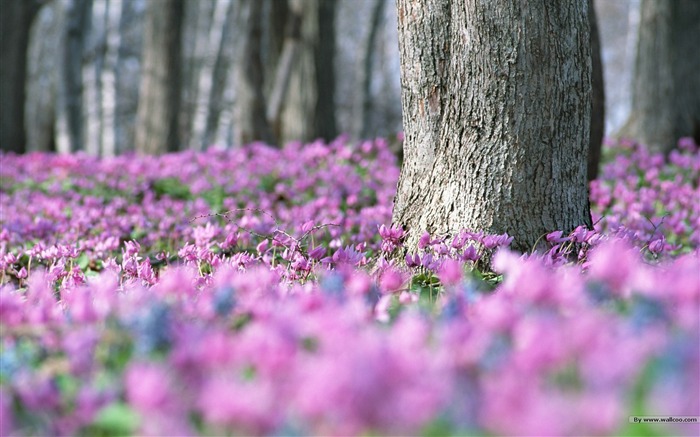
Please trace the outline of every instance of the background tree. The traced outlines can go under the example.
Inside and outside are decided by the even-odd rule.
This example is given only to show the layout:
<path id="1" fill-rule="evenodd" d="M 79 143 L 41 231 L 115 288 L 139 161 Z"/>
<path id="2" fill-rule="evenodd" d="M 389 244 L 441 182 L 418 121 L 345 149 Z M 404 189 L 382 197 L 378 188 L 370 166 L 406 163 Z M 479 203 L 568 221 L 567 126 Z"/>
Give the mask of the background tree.
<path id="1" fill-rule="evenodd" d="M 367 138 L 369 135 L 369 126 L 372 101 L 371 91 L 375 57 L 375 47 L 383 19 L 386 0 L 375 0 L 371 11 L 369 28 L 360 51 L 360 56 L 358 60 L 358 78 L 359 88 L 356 93 L 357 99 L 355 103 L 355 109 L 353 131 L 356 138 Z"/>
<path id="2" fill-rule="evenodd" d="M 181 96 L 181 76 L 182 25 L 184 18 L 184 0 L 163 0 L 158 2 L 152 1 L 147 2 L 144 52 L 136 128 L 136 149 L 142 153 L 155 154 L 179 150 L 178 128 L 178 120 Z"/>
<path id="3" fill-rule="evenodd" d="M 26 96 L 25 87 L 27 76 L 27 58 L 31 25 L 43 2 L 39 0 L 28 0 L 18 1 L 3 1 L 0 17 L 0 149 L 21 153 L 25 151 L 26 145 L 26 135 L 24 126 L 25 104 Z"/>
<path id="4" fill-rule="evenodd" d="M 587 177 L 589 181 L 596 179 L 598 175 L 601 154 L 602 144 L 605 132 L 605 91 L 603 69 L 601 54 L 601 47 L 595 7 L 593 0 L 588 0 L 588 14 L 590 29 L 592 72 L 591 80 L 592 82 L 592 106 L 591 115 L 590 138 L 588 157 Z"/>
<path id="5" fill-rule="evenodd" d="M 678 139 L 683 136 L 694 136 L 696 141 L 700 141 L 700 60 L 698 53 L 698 42 L 700 38 L 700 2 L 693 0 L 642 0 L 634 77 L 632 83 L 632 105 L 630 117 L 618 135 L 635 139 L 655 150 L 667 152 L 674 148 Z"/>
<path id="6" fill-rule="evenodd" d="M 503 0 L 484 2 L 472 0 L 397 0 L 405 140 L 403 165 L 394 207 L 393 222 L 408 228 L 407 247 L 415 247 L 422 232 L 426 230 L 434 234 L 454 234 L 462 228 L 495 233 L 506 232 L 515 237 L 513 248 L 523 251 L 529 251 L 545 233 L 555 230 L 569 231 L 581 224 L 591 225 L 586 186 L 586 156 L 590 139 L 591 83 L 591 59 L 587 2 L 568 0 L 559 2 Z"/>

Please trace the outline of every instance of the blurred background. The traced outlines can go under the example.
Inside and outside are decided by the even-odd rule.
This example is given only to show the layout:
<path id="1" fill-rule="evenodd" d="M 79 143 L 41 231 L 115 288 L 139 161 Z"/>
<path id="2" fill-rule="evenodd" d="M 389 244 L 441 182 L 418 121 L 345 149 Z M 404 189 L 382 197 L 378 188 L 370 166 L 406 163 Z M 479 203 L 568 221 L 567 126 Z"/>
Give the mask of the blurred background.
<path id="1" fill-rule="evenodd" d="M 1 0 L 2 14 L 1 143 L 3 150 L 72 152 L 81 151 L 100 156 L 111 156 L 134 150 L 151 153 L 234 145 L 260 140 L 277 145 L 292 140 L 332 139 L 343 132 L 356 139 L 395 135 L 401 128 L 400 76 L 395 2 L 386 0 Z M 606 97 L 606 134 L 615 133 L 625 122 L 630 110 L 630 93 L 640 9 L 638 0 L 596 0 Z"/>

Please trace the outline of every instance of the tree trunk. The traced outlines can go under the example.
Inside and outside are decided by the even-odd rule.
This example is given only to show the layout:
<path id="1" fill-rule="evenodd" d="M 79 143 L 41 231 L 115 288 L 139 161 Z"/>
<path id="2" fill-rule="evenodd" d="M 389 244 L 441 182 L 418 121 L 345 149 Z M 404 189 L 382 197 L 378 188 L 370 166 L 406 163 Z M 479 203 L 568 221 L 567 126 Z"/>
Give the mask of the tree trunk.
<path id="1" fill-rule="evenodd" d="M 142 75 L 137 118 L 136 135 L 136 148 L 141 154 L 156 154 L 179 150 L 178 133 L 178 121 L 180 105 L 180 82 L 182 35 L 182 27 L 184 11 L 184 0 L 163 0 L 158 2 L 149 1 L 147 5 Z"/>
<path id="2" fill-rule="evenodd" d="M 595 9 L 593 0 L 588 0 L 588 14 L 591 36 L 591 48 L 592 70 L 591 82 L 592 84 L 592 104 L 589 148 L 587 174 L 588 182 L 597 178 L 601 154 L 602 144 L 605 132 L 605 95 L 600 41 Z"/>
<path id="3" fill-rule="evenodd" d="M 221 39 L 228 15 L 229 6 L 231 2 L 228 0 L 218 0 L 214 2 L 214 14 L 209 24 L 208 29 L 203 31 L 207 38 L 208 45 L 204 51 L 204 55 L 199 72 L 196 95 L 195 110 L 193 115 L 191 136 L 189 144 L 191 149 L 197 150 L 201 150 L 209 145 L 206 141 L 206 126 L 210 104 L 211 93 L 213 84 L 213 78 L 215 65 L 219 56 L 221 44 Z"/>
<path id="4" fill-rule="evenodd" d="M 29 43 L 29 36 L 33 20 L 40 8 L 41 2 L 34 0 L 4 1 L 0 18 L 0 83 L 0 150 L 22 153 L 26 148 L 26 135 L 24 123 L 27 70 L 27 59 Z"/>
<path id="5" fill-rule="evenodd" d="M 359 139 L 365 139 L 369 134 L 369 127 L 370 115 L 372 104 L 371 88 L 372 82 L 372 75 L 374 74 L 375 46 L 384 13 L 385 0 L 376 0 L 371 11 L 369 28 L 363 45 L 361 48 L 361 56 L 358 60 L 359 74 L 357 96 L 355 103 L 354 128 L 354 136 Z"/>
<path id="6" fill-rule="evenodd" d="M 649 146 L 652 150 L 668 152 L 674 148 L 679 138 L 685 136 L 694 136 L 696 141 L 700 141 L 700 60 L 697 44 L 700 39 L 700 3 L 695 0 L 643 0 L 641 4 L 639 32 L 637 43 L 637 51 L 632 88 L 632 105 L 630 117 L 620 132 L 620 136 L 630 137 Z"/>
<path id="7" fill-rule="evenodd" d="M 71 0 L 68 5 L 66 12 L 66 28 L 64 38 L 62 73 L 62 83 L 59 90 L 59 123 L 58 130 L 60 134 L 59 149 L 62 153 L 84 150 L 83 117 L 83 62 L 87 37 L 90 28 L 93 0 Z"/>
<path id="8" fill-rule="evenodd" d="M 30 39 L 27 86 L 26 91 L 25 119 L 27 146 L 27 151 L 56 151 L 56 139 L 55 131 L 57 108 L 57 95 L 60 78 L 62 39 L 63 30 L 65 26 L 63 10 L 64 6 L 62 2 L 51 2 L 41 9 L 32 27 Z"/>
<path id="9" fill-rule="evenodd" d="M 235 22 L 239 20 L 236 16 L 241 10 L 235 6 L 235 2 L 231 1 L 227 6 L 226 14 L 220 36 L 216 58 L 213 68 L 208 103 L 206 123 L 204 133 L 203 144 L 209 145 L 215 142 L 216 137 L 223 108 L 229 68 L 233 55 L 235 44 L 232 38 Z"/>
<path id="10" fill-rule="evenodd" d="M 315 82 L 316 81 L 317 96 L 314 115 L 315 131 L 310 141 L 317 137 L 329 142 L 338 135 L 336 124 L 335 107 L 335 70 L 334 66 L 336 41 L 335 32 L 336 0 L 319 0 L 317 15 L 316 19 L 318 23 L 318 33 L 314 42 Z"/>
<path id="11" fill-rule="evenodd" d="M 333 0 L 306 0 L 296 2 L 292 0 L 292 9 L 297 8 L 301 11 L 301 39 L 294 57 L 287 91 L 281 115 L 280 143 L 296 140 L 309 141 L 320 137 L 329 140 L 336 135 L 333 70 L 335 38 L 334 23 L 335 5 Z M 283 66 L 285 53 L 283 53 L 278 70 Z"/>
<path id="12" fill-rule="evenodd" d="M 405 140 L 403 165 L 392 220 L 407 229 L 407 248 L 414 249 L 423 231 L 443 235 L 453 235 L 463 228 L 490 233 L 507 233 L 514 237 L 513 249 L 530 251 L 543 235 L 554 230 L 570 231 L 579 225 L 591 225 L 586 182 L 586 157 L 588 152 L 591 104 L 591 61 L 589 28 L 586 3 L 575 0 L 522 2 L 518 0 L 397 0 Z"/>
<path id="13" fill-rule="evenodd" d="M 260 140 L 273 145 L 275 140 L 266 116 L 266 101 L 263 90 L 264 80 L 262 58 L 262 3 L 257 0 L 248 0 L 243 6 L 247 6 L 247 12 L 241 15 L 247 17 L 245 41 L 242 55 L 237 67 L 237 91 L 235 115 L 236 120 L 235 125 L 236 130 L 235 141 L 239 144 L 246 144 L 252 141 Z"/>
<path id="14" fill-rule="evenodd" d="M 117 102 L 115 123 L 117 131 L 117 154 L 135 150 L 135 130 L 139 96 L 139 82 L 141 78 L 142 66 L 140 60 L 142 59 L 144 35 L 143 36 L 144 20 L 143 15 L 140 11 L 137 1 L 121 1 L 121 15 L 119 19 L 119 30 L 120 40 L 115 77 L 116 81 L 116 94 Z"/>

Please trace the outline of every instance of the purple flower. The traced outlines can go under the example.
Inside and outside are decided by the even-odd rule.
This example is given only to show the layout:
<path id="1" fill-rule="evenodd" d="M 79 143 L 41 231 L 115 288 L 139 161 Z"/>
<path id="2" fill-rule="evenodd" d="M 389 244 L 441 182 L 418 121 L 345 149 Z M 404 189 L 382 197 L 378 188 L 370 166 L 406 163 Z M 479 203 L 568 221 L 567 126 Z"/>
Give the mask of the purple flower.
<path id="1" fill-rule="evenodd" d="M 455 285 L 459 283 L 463 278 L 463 268 L 461 263 L 455 260 L 447 259 L 442 264 L 438 272 L 438 276 L 443 285 L 448 286 Z"/>

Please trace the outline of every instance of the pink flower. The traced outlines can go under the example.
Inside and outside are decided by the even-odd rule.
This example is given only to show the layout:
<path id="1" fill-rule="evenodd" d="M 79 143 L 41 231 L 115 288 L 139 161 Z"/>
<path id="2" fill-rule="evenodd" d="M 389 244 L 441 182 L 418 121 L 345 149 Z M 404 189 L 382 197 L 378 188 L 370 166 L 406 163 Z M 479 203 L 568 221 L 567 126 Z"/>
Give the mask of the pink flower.
<path id="1" fill-rule="evenodd" d="M 447 286 L 456 285 L 462 280 L 463 276 L 463 268 L 461 263 L 455 260 L 447 259 L 443 263 L 438 273 L 438 276 L 443 285 Z"/>
<path id="2" fill-rule="evenodd" d="M 174 389 L 174 382 L 167 368 L 161 364 L 142 362 L 134 362 L 129 365 L 125 373 L 125 389 L 128 402 L 138 410 L 147 416 L 151 414 L 164 412 L 172 410 L 178 397 Z"/>

